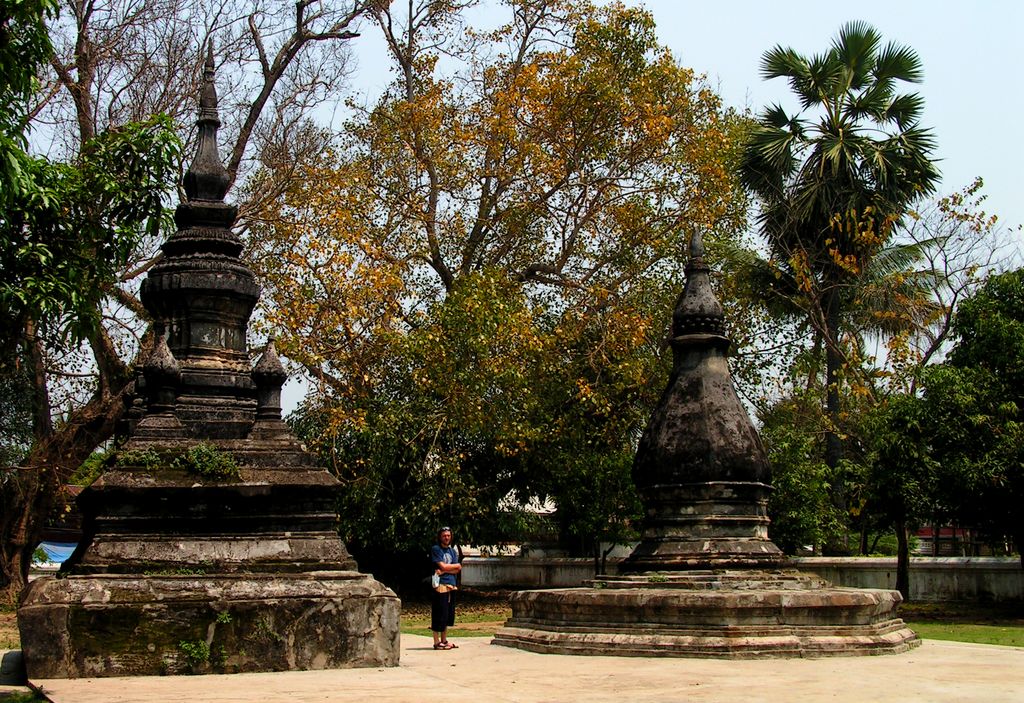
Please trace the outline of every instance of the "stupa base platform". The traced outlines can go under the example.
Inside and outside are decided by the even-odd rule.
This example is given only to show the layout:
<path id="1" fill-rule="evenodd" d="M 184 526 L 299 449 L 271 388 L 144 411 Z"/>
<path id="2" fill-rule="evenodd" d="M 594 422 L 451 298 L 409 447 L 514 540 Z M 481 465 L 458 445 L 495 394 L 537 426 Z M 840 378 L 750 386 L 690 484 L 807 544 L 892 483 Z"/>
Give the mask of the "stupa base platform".
<path id="1" fill-rule="evenodd" d="M 27 588 L 18 612 L 22 648 L 29 676 L 34 679 L 251 672 L 393 666 L 399 665 L 399 597 L 370 576 L 353 571 L 318 571 L 284 574 L 133 575 L 129 574 L 99 574 L 37 579 Z"/>
<path id="2" fill-rule="evenodd" d="M 896 590 L 832 588 L 819 579 L 785 571 L 737 572 L 696 571 L 670 574 L 652 573 L 600 579 L 583 588 L 516 592 L 512 598 L 513 615 L 497 632 L 491 643 L 541 653 L 587 655 L 704 657 L 731 658 L 851 656 L 902 653 L 921 644 L 919 638 L 896 614 L 901 598 Z"/>

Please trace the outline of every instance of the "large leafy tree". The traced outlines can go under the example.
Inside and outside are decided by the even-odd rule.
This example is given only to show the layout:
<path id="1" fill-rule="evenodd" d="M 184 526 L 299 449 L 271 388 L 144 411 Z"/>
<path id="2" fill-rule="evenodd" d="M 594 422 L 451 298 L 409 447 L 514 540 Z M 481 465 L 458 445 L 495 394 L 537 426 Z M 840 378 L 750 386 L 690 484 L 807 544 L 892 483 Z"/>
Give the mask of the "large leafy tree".
<path id="1" fill-rule="evenodd" d="M 959 504 L 962 518 L 984 529 L 992 536 L 1011 534 L 1024 563 L 1024 537 L 1019 510 L 1024 496 L 1024 348 L 1024 268 L 988 276 L 980 289 L 962 303 L 954 319 L 953 330 L 956 340 L 947 364 L 963 382 L 954 387 L 971 394 L 976 410 L 965 413 L 965 420 L 979 425 L 979 431 L 965 433 L 964 441 L 948 443 L 945 454 L 952 459 L 968 457 L 972 468 L 967 474 L 974 477 L 974 490 L 968 494 L 974 499 L 967 505 Z"/>
<path id="2" fill-rule="evenodd" d="M 990 275 L 977 291 L 965 298 L 953 316 L 952 334 L 955 341 L 946 363 L 929 366 L 920 373 L 922 396 L 911 393 L 895 394 L 875 410 L 869 458 L 871 469 L 868 478 L 870 509 L 892 524 L 896 531 L 899 547 L 897 581 L 900 591 L 907 595 L 909 578 L 908 529 L 925 520 L 952 520 L 977 529 L 994 544 L 1011 535 L 1019 550 L 1023 535 L 1020 527 L 1019 507 L 1024 497 L 1024 425 L 1021 421 L 1024 359 L 1019 351 L 1024 343 L 1024 270 Z"/>
<path id="3" fill-rule="evenodd" d="M 0 5 L 0 215 L 5 212 L 11 200 L 34 188 L 30 174 L 26 172 L 29 160 L 26 150 L 25 128 L 34 94 L 37 87 L 36 72 L 52 51 L 45 20 L 56 15 L 56 0 L 21 1 L 17 0 L 1 0 Z"/>
<path id="4" fill-rule="evenodd" d="M 822 429 L 831 425 L 823 415 L 820 358 L 812 343 L 790 345 L 799 351 L 792 360 L 781 358 L 776 391 L 766 403 L 757 405 L 765 443 L 772 458 L 775 486 L 770 507 L 773 523 L 773 536 L 788 546 L 814 544 L 843 545 L 846 533 L 860 531 L 862 554 L 870 553 L 871 535 L 897 526 L 893 488 L 900 484 L 898 475 L 888 487 L 873 483 L 885 474 L 879 461 L 879 443 L 902 418 L 887 419 L 889 399 L 902 404 L 901 395 L 918 396 L 926 375 L 934 392 L 938 376 L 928 366 L 951 349 L 953 321 L 961 301 L 970 297 L 987 274 L 1006 264 L 1013 248 L 995 216 L 985 212 L 981 179 L 968 186 L 915 208 L 887 245 L 872 258 L 842 323 L 847 340 L 867 340 L 861 347 L 848 346 L 846 357 L 856 363 L 842 388 L 845 459 L 834 469 L 825 465 Z M 776 319 L 786 319 L 797 337 L 808 327 L 799 307 L 788 304 L 798 286 L 778 267 L 749 257 L 741 266 L 744 299 L 757 298 L 757 291 L 772 291 L 767 300 Z M 837 484 L 846 486 L 846 514 L 820 502 L 821 489 L 830 495 Z M 941 498 L 934 498 L 932 520 L 944 520 L 951 516 Z M 875 359 L 868 351 L 872 342 L 884 342 L 884 353 Z M 940 485 L 960 485 L 945 470 Z M 911 520 L 919 520 L 923 513 L 915 506 Z M 902 405 L 891 412 L 904 412 Z"/>
<path id="5" fill-rule="evenodd" d="M 461 528 L 462 537 L 483 543 L 497 536 L 508 509 L 534 497 L 554 497 L 566 535 L 608 536 L 609 513 L 625 519 L 637 509 L 627 478 L 634 441 L 664 380 L 658 352 L 679 286 L 682 257 L 689 234 L 701 229 L 714 244 L 734 235 L 742 223 L 743 200 L 731 177 L 738 121 L 722 110 L 716 96 L 656 42 L 651 16 L 641 10 L 563 1 L 518 0 L 507 3 L 509 22 L 490 33 L 462 31 L 459 3 L 410 3 L 407 14 L 379 10 L 377 19 L 390 51 L 396 79 L 371 109 L 357 110 L 336 151 L 314 165 L 263 219 L 274 226 L 257 233 L 257 257 L 269 284 L 269 319 L 280 333 L 279 346 L 308 369 L 324 398 L 305 413 L 318 417 L 316 442 L 352 491 L 372 491 L 363 514 L 343 509 L 343 527 L 359 546 L 412 547 L 430 535 L 436 518 Z"/>
<path id="6" fill-rule="evenodd" d="M 897 394 L 875 408 L 870 422 L 872 431 L 866 482 L 870 510 L 881 520 L 893 528 L 897 538 L 897 570 L 896 587 L 905 599 L 909 599 L 909 530 L 937 514 L 939 469 L 929 442 L 934 430 L 933 419 L 926 404 L 915 395 Z"/>
<path id="7" fill-rule="evenodd" d="M 863 297 L 867 273 L 880 268 L 872 265 L 889 243 L 895 226 L 902 223 L 913 203 L 934 190 L 939 177 L 932 159 L 934 144 L 931 133 L 919 125 L 923 101 L 917 94 L 899 92 L 900 84 L 922 80 L 920 60 L 911 49 L 894 43 L 884 44 L 877 30 L 859 21 L 844 25 L 827 51 L 807 57 L 779 45 L 763 55 L 761 72 L 766 79 L 786 78 L 801 106 L 793 114 L 776 105 L 764 110 L 749 137 L 741 165 L 742 180 L 760 199 L 759 226 L 766 240 L 777 279 L 785 284 L 767 289 L 791 309 L 797 309 L 815 335 L 825 356 L 826 463 L 834 469 L 842 457 L 840 402 L 844 369 L 855 367 L 859 338 L 849 336 L 843 322 Z"/>

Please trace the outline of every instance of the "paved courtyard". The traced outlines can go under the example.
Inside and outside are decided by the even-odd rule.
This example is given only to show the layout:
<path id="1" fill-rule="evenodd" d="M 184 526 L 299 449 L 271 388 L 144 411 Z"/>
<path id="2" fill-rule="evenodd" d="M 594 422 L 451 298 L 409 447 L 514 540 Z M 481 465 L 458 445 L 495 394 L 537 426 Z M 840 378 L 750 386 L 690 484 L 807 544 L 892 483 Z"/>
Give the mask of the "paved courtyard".
<path id="1" fill-rule="evenodd" d="M 428 637 L 402 635 L 401 666 L 390 669 L 338 670 L 213 676 L 153 677 L 33 681 L 52 702 L 59 703 L 235 703 L 292 703 L 316 701 L 372 701 L 376 703 L 441 700 L 464 702 L 561 702 L 704 701 L 727 702 L 878 701 L 921 702 L 966 701 L 1018 703 L 1024 700 L 1024 649 L 960 643 L 929 641 L 909 653 L 892 656 L 814 659 L 717 660 L 542 655 L 490 645 L 490 638 L 463 638 L 455 651 L 433 651 Z"/>

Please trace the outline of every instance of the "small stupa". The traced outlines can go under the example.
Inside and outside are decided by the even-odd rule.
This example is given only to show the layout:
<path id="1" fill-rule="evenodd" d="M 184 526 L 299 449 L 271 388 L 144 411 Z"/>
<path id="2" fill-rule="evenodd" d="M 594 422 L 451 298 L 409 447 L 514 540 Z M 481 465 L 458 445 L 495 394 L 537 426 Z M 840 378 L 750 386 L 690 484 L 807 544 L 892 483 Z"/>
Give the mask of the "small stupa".
<path id="1" fill-rule="evenodd" d="M 184 178 L 186 198 L 175 212 L 177 231 L 162 246 L 163 255 L 142 284 L 141 300 L 152 317 L 157 342 L 137 381 L 138 396 L 127 414 L 126 439 L 106 471 L 80 495 L 84 539 L 58 576 L 35 579 L 25 592 L 17 614 L 27 675 L 34 679 L 397 666 L 399 659 L 399 600 L 393 592 L 358 569 L 337 532 L 337 479 L 322 469 L 281 419 L 281 388 L 287 377 L 271 340 L 253 367 L 246 342 L 248 323 L 260 292 L 252 272 L 241 258 L 242 244 L 232 229 L 238 208 L 223 201 L 230 182 L 217 150 L 218 113 L 212 49 L 207 53 L 198 124 L 198 151 Z"/>
<path id="2" fill-rule="evenodd" d="M 832 587 L 822 579 L 786 567 L 784 555 L 769 538 L 767 509 L 771 469 L 759 438 L 736 393 L 728 366 L 724 312 L 712 289 L 701 239 L 697 233 L 691 241 L 685 288 L 676 303 L 672 327 L 673 367 L 669 383 L 640 441 L 632 472 L 645 512 L 641 542 L 620 567 L 619 575 L 600 576 L 581 588 L 516 592 L 512 598 L 512 616 L 497 633 L 492 643 L 543 653 L 645 656 L 725 657 L 854 655 L 904 652 L 921 642 L 897 615 L 899 591 Z"/>

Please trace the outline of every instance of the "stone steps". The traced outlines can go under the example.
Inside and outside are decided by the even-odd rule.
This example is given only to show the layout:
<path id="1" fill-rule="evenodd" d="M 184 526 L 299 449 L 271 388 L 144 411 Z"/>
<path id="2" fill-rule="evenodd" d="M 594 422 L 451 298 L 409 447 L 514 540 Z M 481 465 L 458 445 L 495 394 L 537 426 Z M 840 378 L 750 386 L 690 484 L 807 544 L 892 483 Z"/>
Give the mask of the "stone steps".
<path id="1" fill-rule="evenodd" d="M 783 631 L 743 636 L 724 636 L 720 633 L 662 634 L 615 632 L 597 632 L 579 633 L 505 627 L 497 632 L 492 644 L 514 647 L 538 653 L 607 656 L 726 658 L 797 657 L 853 656 L 902 653 L 920 645 L 920 640 L 906 627 L 876 634 L 840 635 L 825 633 L 799 633 Z"/>

